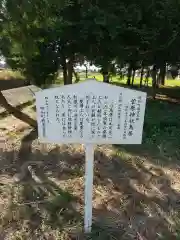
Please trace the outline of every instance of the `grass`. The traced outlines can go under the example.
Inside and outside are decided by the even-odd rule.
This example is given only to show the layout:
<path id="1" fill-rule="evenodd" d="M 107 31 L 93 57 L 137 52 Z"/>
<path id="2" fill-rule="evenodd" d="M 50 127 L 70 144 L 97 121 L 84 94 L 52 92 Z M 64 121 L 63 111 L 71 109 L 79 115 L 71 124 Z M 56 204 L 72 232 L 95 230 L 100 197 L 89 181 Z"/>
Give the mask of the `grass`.
<path id="1" fill-rule="evenodd" d="M 165 85 L 167 86 L 165 87 L 180 87 L 180 79 L 166 79 Z M 117 83 L 126 84 L 127 78 L 125 77 L 122 81 L 119 76 L 113 76 L 112 78 L 112 82 Z M 95 76 L 96 79 L 100 81 L 104 81 L 103 80 L 102 74 L 98 73 L 93 73 L 95 74 L 91 74 L 87 77 L 92 78 Z M 136 77 L 134 81 L 134 85 L 139 85 L 140 79 L 141 78 Z M 152 81 L 150 77 L 149 79 L 149 83 L 148 81 L 149 86 L 152 86 Z"/>
<path id="2" fill-rule="evenodd" d="M 9 69 L 5 70 L 0 70 L 0 80 L 10 80 L 15 79 L 24 80 L 24 76 L 18 71 L 13 71 Z M 178 79 L 166 79 L 165 85 L 167 86 L 165 87 L 180 87 L 180 80 Z M 127 78 L 125 77 L 122 81 L 118 75 L 117 76 L 113 76 L 111 81 L 115 83 L 117 83 L 126 84 Z M 100 81 L 104 81 L 103 80 L 102 74 L 98 73 L 89 73 L 88 76 L 88 78 L 95 78 Z M 57 78 L 55 82 L 57 84 L 61 84 L 63 83 L 63 79 L 61 75 L 60 77 Z M 83 71 L 82 73 L 78 73 L 80 77 L 81 81 L 85 80 L 85 74 Z M 141 78 L 136 77 L 134 81 L 134 85 L 139 85 L 140 79 Z M 152 86 L 152 81 L 150 77 L 149 80 L 149 86 Z M 73 81 L 75 81 L 75 79 L 73 76 Z"/>
<path id="3" fill-rule="evenodd" d="M 179 172 L 180 142 L 179 138 L 180 132 L 180 105 L 159 100 L 153 101 L 148 99 L 145 121 L 143 140 L 143 144 L 139 146 L 98 146 L 95 153 L 93 213 L 93 229 L 90 235 L 84 236 L 82 229 L 83 225 L 84 151 L 80 145 L 66 146 L 47 145 L 44 150 L 38 141 L 33 142 L 29 140 L 23 143 L 24 134 L 19 132 L 20 145 L 11 136 L 12 146 L 8 151 L 4 145 L 4 150 L 1 154 L 0 173 L 0 208 L 1 212 L 0 221 L 0 227 L 1 235 L 11 240 L 20 239 L 78 239 L 101 240 L 119 239 L 124 240 L 141 239 L 153 240 L 179 239 L 180 213 L 179 201 L 180 197 L 180 176 Z M 35 166 L 31 164 L 40 182 L 36 182 L 28 172 L 23 180 L 17 183 L 13 181 L 13 177 L 16 172 L 21 172 L 21 164 L 32 159 L 42 162 L 41 165 Z"/>
<path id="4" fill-rule="evenodd" d="M 0 80 L 13 80 L 11 79 L 18 80 L 23 80 L 25 79 L 23 75 L 18 71 L 13 71 L 9 69 L 5 70 L 1 70 L 0 73 Z M 166 79 L 165 85 L 167 86 L 165 87 L 180 87 L 180 80 L 178 79 L 172 80 L 174 79 Z M 118 75 L 117 76 L 113 76 L 111 81 L 115 83 L 117 83 L 126 84 L 127 78 L 125 77 L 122 81 Z M 104 81 L 103 80 L 102 74 L 98 73 L 89 73 L 88 76 L 88 78 L 95 78 L 100 81 Z M 63 80 L 62 76 L 60 76 L 56 79 L 55 83 L 60 85 L 63 84 Z M 81 81 L 85 80 L 85 74 L 83 71 L 82 73 L 78 73 L 80 77 Z M 136 77 L 134 81 L 134 85 L 139 85 L 140 79 L 141 78 Z M 152 86 L 152 81 L 150 77 L 148 84 L 149 84 L 149 86 Z M 75 79 L 73 76 L 73 81 L 75 81 Z"/>
<path id="5" fill-rule="evenodd" d="M 41 145 L 35 137 L 30 134 L 26 137 L 27 131 L 19 133 L 15 137 L 9 136 L 8 142 L 1 147 L 0 176 L 0 238 L 9 240 L 22 239 L 36 239 L 41 240 L 48 239 L 52 240 L 59 239 L 68 240 L 72 239 L 107 240 L 113 239 L 118 240 L 179 240 L 180 214 L 180 175 L 179 171 L 180 147 L 180 106 L 178 96 L 178 87 L 170 87 L 159 90 L 160 97 L 154 101 L 149 98 L 147 102 L 143 139 L 142 145 L 136 146 L 97 146 L 95 153 L 93 210 L 93 229 L 90 235 L 83 235 L 84 181 L 84 150 L 82 146 L 76 145 Z M 18 182 L 14 181 L 14 175 L 23 171 L 26 173 L 24 178 Z M 176 103 L 168 101 L 163 98 L 164 94 L 176 98 Z M 33 168 L 33 175 L 29 170 L 29 166 Z M 40 164 L 35 164 L 28 161 L 34 161 Z"/>
<path id="6" fill-rule="evenodd" d="M 24 76 L 18 71 L 14 71 L 9 69 L 5 70 L 0 70 L 0 80 L 11 80 L 15 79 L 14 80 L 18 79 L 19 80 L 24 80 Z"/>

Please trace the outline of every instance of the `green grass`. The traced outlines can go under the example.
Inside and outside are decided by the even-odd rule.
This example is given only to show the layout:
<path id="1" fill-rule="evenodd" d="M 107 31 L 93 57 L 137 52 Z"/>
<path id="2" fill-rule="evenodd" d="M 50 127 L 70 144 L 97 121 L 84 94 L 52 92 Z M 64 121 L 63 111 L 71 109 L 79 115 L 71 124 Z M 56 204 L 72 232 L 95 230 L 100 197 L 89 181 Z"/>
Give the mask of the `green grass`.
<path id="1" fill-rule="evenodd" d="M 5 70 L 0 71 L 0 80 L 3 79 L 15 79 L 24 80 L 24 76 L 18 71 L 13 71 L 9 69 Z M 174 79 L 166 79 L 165 84 L 166 87 L 180 87 L 180 80 L 178 79 L 172 80 Z M 115 83 L 117 83 L 126 84 L 127 78 L 125 77 L 122 81 L 118 75 L 117 76 L 113 76 L 111 81 Z M 100 81 L 103 81 L 103 78 L 102 74 L 98 73 L 89 73 L 88 76 L 88 78 L 95 78 Z M 63 84 L 63 79 L 62 77 L 58 77 L 55 82 L 57 84 Z M 83 71 L 82 73 L 78 73 L 80 77 L 81 81 L 85 80 L 85 74 Z M 134 85 L 139 85 L 140 79 L 141 78 L 135 78 L 134 83 Z M 150 77 L 149 80 L 149 86 L 152 86 L 152 81 Z M 73 76 L 73 81 L 75 81 L 75 79 Z"/>
<path id="2" fill-rule="evenodd" d="M 168 88 L 176 87 L 180 87 L 180 79 L 166 79 L 165 82 L 165 87 Z M 122 85 L 126 85 L 127 87 L 126 81 L 127 83 L 127 77 L 126 77 L 122 80 L 117 74 L 116 76 L 112 76 L 112 78 L 110 78 L 110 82 L 112 82 L 113 84 Z M 94 78 L 94 77 L 99 81 L 103 81 L 103 78 L 102 74 L 98 73 L 89 73 L 88 76 L 88 78 Z M 60 77 L 56 79 L 55 84 L 63 85 L 63 79 L 64 78 Z M 85 74 L 83 71 L 82 73 L 78 73 L 80 77 L 80 81 L 84 81 L 86 79 Z M 136 77 L 134 81 L 134 86 L 139 86 L 140 82 L 140 78 L 138 78 Z M 153 79 L 149 78 L 148 86 L 151 87 L 152 85 L 152 80 Z M 73 75 L 73 81 L 75 84 L 75 79 Z M 144 84 L 144 79 L 143 81 L 143 86 Z"/>
<path id="3" fill-rule="evenodd" d="M 170 87 L 180 87 L 180 79 L 166 79 L 165 84 L 165 86 Z M 125 77 L 122 81 L 119 76 L 113 76 L 112 78 L 112 82 L 124 84 L 126 84 L 127 78 Z M 91 74 L 87 77 L 91 78 L 95 76 L 96 79 L 100 81 L 104 81 L 103 80 L 102 74 L 98 73 L 94 73 L 96 74 Z M 140 81 L 140 80 L 141 79 L 136 77 L 134 81 L 134 85 L 139 85 Z M 152 86 L 152 81 L 150 77 L 149 80 L 148 85 L 151 86 Z"/>
<path id="4" fill-rule="evenodd" d="M 180 156 L 180 138 L 178 137 L 180 134 L 180 105 L 178 104 L 169 103 L 165 101 L 157 101 L 149 100 L 147 102 L 145 119 L 144 126 L 143 140 L 143 144 L 139 146 L 133 146 L 126 148 L 130 151 L 134 151 L 140 154 L 143 154 L 145 150 L 150 156 L 154 156 L 161 162 L 167 164 L 172 161 L 173 162 L 178 161 Z"/>

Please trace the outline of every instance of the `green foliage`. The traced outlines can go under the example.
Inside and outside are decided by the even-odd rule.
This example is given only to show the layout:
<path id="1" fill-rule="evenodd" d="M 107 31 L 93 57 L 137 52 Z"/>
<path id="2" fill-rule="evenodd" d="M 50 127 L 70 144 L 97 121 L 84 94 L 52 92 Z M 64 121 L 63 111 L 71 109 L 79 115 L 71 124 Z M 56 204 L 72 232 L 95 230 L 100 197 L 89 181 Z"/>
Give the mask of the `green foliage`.
<path id="1" fill-rule="evenodd" d="M 33 1 L 19 1 L 15 3 L 11 0 L 7 0 L 5 3 L 1 3 L 4 7 L 4 11 L 2 12 L 3 18 L 3 27 L 1 30 L 1 49 L 2 53 L 6 58 L 8 63 L 12 68 L 21 70 L 27 76 L 39 85 L 44 84 L 46 80 L 52 80 L 59 68 L 63 57 L 70 58 L 76 48 L 73 41 L 71 29 L 73 28 L 78 20 L 78 11 L 76 11 L 78 4 L 74 4 L 70 1 L 39 1 L 41 0 Z M 73 17 L 73 12 L 77 12 L 77 16 Z"/>
<path id="2" fill-rule="evenodd" d="M 119 64 L 125 64 L 130 63 L 134 70 L 139 68 L 142 62 L 146 65 L 156 64 L 158 68 L 165 62 L 175 64 L 179 62 L 179 57 L 178 44 L 180 40 L 180 17 L 179 13 L 180 9 L 180 3 L 175 0 L 159 0 L 155 1 L 149 0 L 144 1 L 140 0 L 136 1 L 134 0 L 128 1 L 124 0 L 120 1 L 116 0 L 105 2 L 101 0 L 96 1 L 54 0 L 50 1 L 44 0 L 17 1 L 9 0 L 0 0 L 1 11 L 0 16 L 1 25 L 0 30 L 1 34 L 0 41 L 2 54 L 6 57 L 8 63 L 11 67 L 22 71 L 37 84 L 40 85 L 49 79 L 50 83 L 61 65 L 63 68 L 68 60 L 74 64 L 78 61 L 82 62 L 82 59 L 86 59 L 99 66 L 106 71 L 111 72 L 112 63 L 115 61 Z"/>

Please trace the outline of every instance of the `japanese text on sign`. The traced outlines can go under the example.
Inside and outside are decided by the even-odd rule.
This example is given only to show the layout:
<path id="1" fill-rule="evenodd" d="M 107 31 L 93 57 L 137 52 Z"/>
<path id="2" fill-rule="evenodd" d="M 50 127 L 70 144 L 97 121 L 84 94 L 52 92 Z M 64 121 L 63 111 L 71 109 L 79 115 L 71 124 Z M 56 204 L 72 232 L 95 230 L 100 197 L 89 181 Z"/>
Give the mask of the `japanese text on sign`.
<path id="1" fill-rule="evenodd" d="M 55 88 L 41 91 L 36 94 L 36 100 L 38 119 L 39 136 L 46 142 L 64 143 L 68 142 L 81 143 L 85 142 L 94 143 L 135 144 L 141 143 L 146 98 L 146 94 L 141 92 L 136 91 L 110 85 L 94 81 L 88 81 L 86 82 L 72 85 L 59 88 Z"/>

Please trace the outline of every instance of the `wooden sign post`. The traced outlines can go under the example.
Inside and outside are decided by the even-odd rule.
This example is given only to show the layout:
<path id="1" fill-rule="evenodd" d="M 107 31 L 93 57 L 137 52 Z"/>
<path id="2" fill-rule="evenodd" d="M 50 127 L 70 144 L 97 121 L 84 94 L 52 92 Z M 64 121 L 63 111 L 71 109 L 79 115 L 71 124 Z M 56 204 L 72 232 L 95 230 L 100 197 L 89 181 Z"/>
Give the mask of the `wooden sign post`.
<path id="1" fill-rule="evenodd" d="M 84 229 L 86 233 L 90 233 L 91 232 L 92 220 L 92 204 L 93 186 L 93 181 L 94 163 L 94 145 L 90 143 L 85 145 L 86 150 L 85 153 L 85 202 L 84 221 Z"/>
<path id="2" fill-rule="evenodd" d="M 93 182 L 94 148 L 94 144 L 141 144 L 146 98 L 146 93 L 125 88 L 119 87 L 89 79 L 86 81 L 81 83 L 43 90 L 36 93 L 36 102 L 39 140 L 45 143 L 55 143 L 60 144 L 78 143 L 85 144 L 86 153 L 85 166 L 85 211 L 84 228 L 86 233 L 91 232 L 92 220 L 92 204 Z"/>

